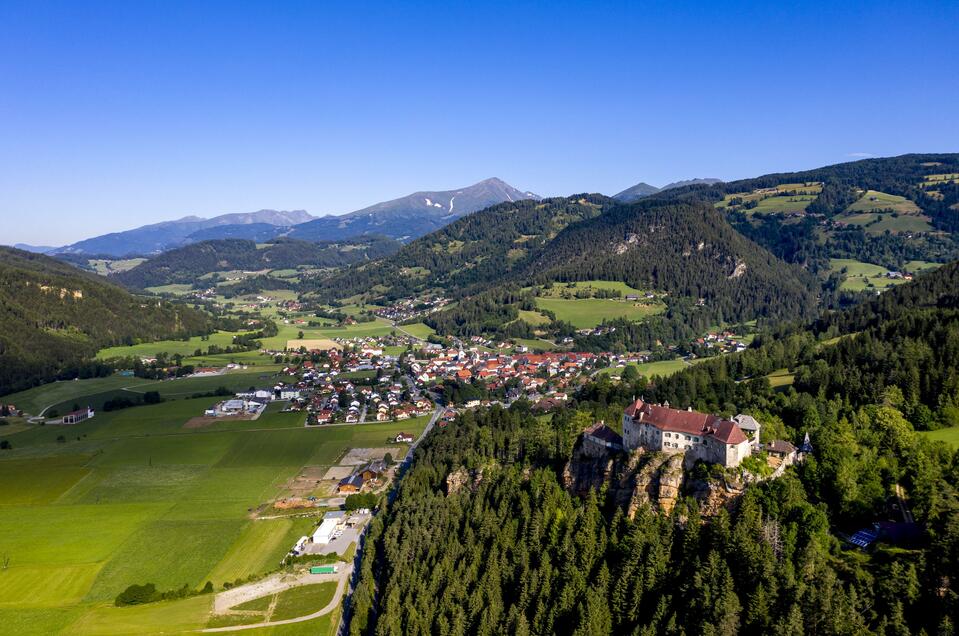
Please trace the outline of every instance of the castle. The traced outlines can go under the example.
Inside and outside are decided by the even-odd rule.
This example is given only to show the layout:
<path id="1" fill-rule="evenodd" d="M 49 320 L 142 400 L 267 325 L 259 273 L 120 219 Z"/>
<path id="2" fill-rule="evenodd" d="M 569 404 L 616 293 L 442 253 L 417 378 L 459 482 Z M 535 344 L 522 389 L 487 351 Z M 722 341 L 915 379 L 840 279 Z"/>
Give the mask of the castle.
<path id="1" fill-rule="evenodd" d="M 687 461 L 691 463 L 698 459 L 728 467 L 736 467 L 752 453 L 753 444 L 759 444 L 759 428 L 756 422 L 752 441 L 736 421 L 755 423 L 753 419 L 742 416 L 729 420 L 714 415 L 685 410 L 670 409 L 668 403 L 662 405 L 652 404 L 639 399 L 626 408 L 623 418 L 623 444 L 627 452 L 641 448 L 646 450 L 671 454 L 685 453 Z"/>

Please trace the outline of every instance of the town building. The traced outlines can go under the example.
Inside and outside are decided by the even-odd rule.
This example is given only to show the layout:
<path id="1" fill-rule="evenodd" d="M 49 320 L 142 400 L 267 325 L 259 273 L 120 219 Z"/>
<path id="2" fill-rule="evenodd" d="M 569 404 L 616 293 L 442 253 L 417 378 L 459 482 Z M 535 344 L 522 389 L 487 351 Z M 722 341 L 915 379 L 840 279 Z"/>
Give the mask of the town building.
<path id="1" fill-rule="evenodd" d="M 751 454 L 752 447 L 749 439 L 735 422 L 715 415 L 669 408 L 668 403 L 661 405 L 649 403 L 639 399 L 626 408 L 623 418 L 623 437 L 625 449 L 629 451 L 640 449 L 668 453 L 685 453 L 689 461 L 701 460 L 727 467 L 734 467 Z"/>
<path id="2" fill-rule="evenodd" d="M 583 451 L 587 456 L 594 457 L 603 457 L 612 452 L 619 452 L 624 449 L 622 437 L 610 428 L 603 422 L 597 422 L 583 431 L 582 446 Z"/>

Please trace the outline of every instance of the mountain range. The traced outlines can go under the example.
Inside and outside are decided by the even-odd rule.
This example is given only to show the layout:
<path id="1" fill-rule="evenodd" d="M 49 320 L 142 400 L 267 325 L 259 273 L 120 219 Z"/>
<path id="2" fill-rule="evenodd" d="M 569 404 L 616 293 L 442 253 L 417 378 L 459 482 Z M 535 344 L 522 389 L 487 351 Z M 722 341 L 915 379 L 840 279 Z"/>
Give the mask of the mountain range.
<path id="1" fill-rule="evenodd" d="M 221 215 L 208 219 L 190 215 L 177 220 L 142 226 L 131 230 L 112 233 L 84 240 L 56 249 L 52 253 L 101 255 L 117 257 L 156 254 L 189 243 L 210 238 L 208 230 L 219 229 L 223 234 L 217 234 L 214 238 L 235 237 L 239 228 L 247 228 L 254 233 L 267 227 L 274 228 L 274 232 L 267 232 L 274 236 L 280 232 L 279 228 L 284 228 L 311 220 L 313 216 L 302 210 L 289 211 L 262 210 L 252 213 L 234 213 Z M 194 237 L 199 232 L 199 238 Z M 249 238 L 245 235 L 239 238 Z"/>
<path id="2" fill-rule="evenodd" d="M 670 183 L 660 188 L 644 182 L 641 182 L 622 191 L 613 196 L 614 199 L 627 203 L 636 201 L 641 198 L 672 189 L 692 185 L 711 185 L 723 182 L 719 179 L 713 178 L 698 178 L 694 179 L 684 180 Z"/>
<path id="3" fill-rule="evenodd" d="M 497 178 L 490 178 L 465 188 L 445 191 L 421 191 L 404 197 L 381 203 L 341 216 L 326 216 L 295 227 L 290 233 L 289 237 L 307 240 L 334 240 L 370 234 L 379 234 L 405 241 L 422 236 L 440 228 L 458 218 L 499 203 L 530 199 L 539 200 L 538 196 L 530 192 L 523 192 Z"/>
<path id="4" fill-rule="evenodd" d="M 470 186 L 448 191 L 425 191 L 377 204 L 343 215 L 329 215 L 317 218 L 302 210 L 288 211 L 266 210 L 250 213 L 226 214 L 207 219 L 191 216 L 90 238 L 59 248 L 34 248 L 33 251 L 48 251 L 55 254 L 78 254 L 109 257 L 148 256 L 200 241 L 230 238 L 262 242 L 282 236 L 309 241 L 338 241 L 361 236 L 376 235 L 407 241 L 433 231 L 462 216 L 501 202 L 540 198 L 533 193 L 521 191 L 497 178 L 490 178 Z"/>

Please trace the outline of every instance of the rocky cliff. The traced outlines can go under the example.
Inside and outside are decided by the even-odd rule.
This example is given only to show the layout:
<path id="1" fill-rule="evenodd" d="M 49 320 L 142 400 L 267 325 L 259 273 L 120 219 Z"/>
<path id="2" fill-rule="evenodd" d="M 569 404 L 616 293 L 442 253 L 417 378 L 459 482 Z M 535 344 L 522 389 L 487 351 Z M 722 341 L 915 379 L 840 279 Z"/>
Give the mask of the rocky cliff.
<path id="1" fill-rule="evenodd" d="M 722 509 L 732 506 L 742 493 L 742 486 L 727 479 L 689 479 L 682 454 L 668 455 L 660 453 L 650 453 L 640 450 L 630 453 L 611 453 L 598 457 L 587 454 L 578 443 L 563 471 L 563 483 L 568 491 L 584 497 L 590 490 L 599 491 L 606 485 L 608 494 L 616 504 L 624 508 L 629 518 L 633 518 L 639 508 L 646 505 L 666 515 L 670 515 L 679 499 L 688 496 L 696 500 L 704 517 L 714 516 Z"/>

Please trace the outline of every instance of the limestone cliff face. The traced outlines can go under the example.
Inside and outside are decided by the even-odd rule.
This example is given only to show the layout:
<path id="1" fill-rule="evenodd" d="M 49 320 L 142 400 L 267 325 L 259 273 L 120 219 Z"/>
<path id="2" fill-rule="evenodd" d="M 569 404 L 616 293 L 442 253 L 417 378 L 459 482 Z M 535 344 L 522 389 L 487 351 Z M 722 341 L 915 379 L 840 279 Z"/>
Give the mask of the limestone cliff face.
<path id="1" fill-rule="evenodd" d="M 703 517 L 711 517 L 716 515 L 723 509 L 730 511 L 735 506 L 745 489 L 745 484 L 728 479 L 718 480 L 693 480 L 688 487 L 689 493 L 697 502 Z"/>
<path id="2" fill-rule="evenodd" d="M 730 509 L 743 492 L 742 485 L 729 483 L 723 480 L 688 480 L 684 454 L 667 455 L 639 450 L 629 454 L 620 453 L 597 456 L 587 454 L 578 443 L 572 457 L 563 470 L 563 484 L 569 492 L 585 497 L 590 490 L 598 491 L 606 485 L 608 494 L 632 518 L 643 505 L 669 516 L 681 497 L 690 496 L 698 501 L 703 518 L 713 516 L 723 508 Z"/>
<path id="3" fill-rule="evenodd" d="M 446 493 L 448 497 L 461 491 L 464 487 L 468 487 L 470 490 L 475 491 L 482 481 L 484 474 L 484 468 L 469 470 L 465 468 L 460 468 L 447 475 L 446 482 Z"/>

